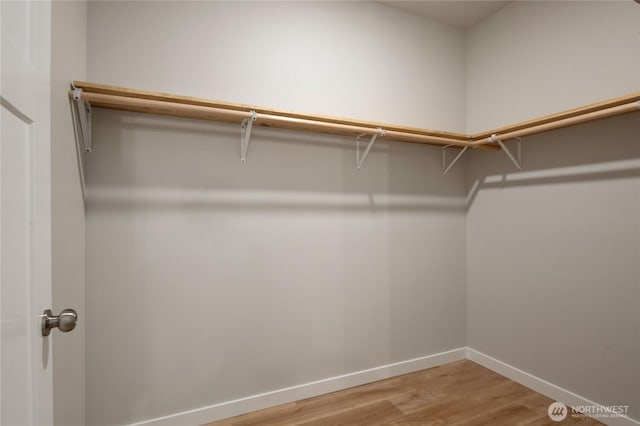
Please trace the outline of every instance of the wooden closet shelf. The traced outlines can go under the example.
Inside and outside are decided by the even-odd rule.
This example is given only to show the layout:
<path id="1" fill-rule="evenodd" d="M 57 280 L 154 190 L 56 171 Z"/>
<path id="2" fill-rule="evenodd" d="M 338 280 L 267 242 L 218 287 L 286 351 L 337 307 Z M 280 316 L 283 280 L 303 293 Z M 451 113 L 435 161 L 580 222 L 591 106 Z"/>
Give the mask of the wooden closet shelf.
<path id="1" fill-rule="evenodd" d="M 459 147 L 480 147 L 490 149 L 500 149 L 493 143 L 497 140 L 506 140 L 640 110 L 640 92 L 600 102 L 472 135 L 365 121 L 292 112 L 247 105 L 124 88 L 78 81 L 74 81 L 74 86 L 81 90 L 80 99 L 89 103 L 94 107 L 117 109 L 163 115 L 236 123 L 240 123 L 252 117 L 252 112 L 255 112 L 253 125 L 295 130 L 352 136 L 357 136 L 362 134 L 383 136 L 387 139 L 395 141 Z M 69 97 L 73 97 L 73 90 Z"/>
<path id="2" fill-rule="evenodd" d="M 469 142 L 469 138 L 466 134 L 401 126 L 390 124 L 319 115 L 300 113 L 249 105 L 190 97 L 118 87 L 78 81 L 74 81 L 73 85 L 87 93 L 111 95 L 128 98 L 159 101 L 167 103 L 183 104 L 197 106 L 244 112 L 246 118 L 246 113 L 253 110 L 258 114 L 263 114 L 305 120 L 367 128 L 369 132 L 373 129 L 380 128 L 390 131 L 443 138 L 458 141 Z M 99 105 L 103 107 L 108 108 L 125 109 L 121 107 Z"/>
<path id="3" fill-rule="evenodd" d="M 636 92 L 628 95 L 607 100 L 587 105 L 573 109 L 517 123 L 468 136 L 475 141 L 480 141 L 489 137 L 493 134 L 502 135 L 509 134 L 518 131 L 523 131 L 535 127 L 562 121 L 570 123 L 569 125 L 590 121 L 639 109 L 640 92 Z M 629 111 L 621 110 L 615 107 L 622 107 Z M 576 117 L 576 121 L 570 120 Z"/>

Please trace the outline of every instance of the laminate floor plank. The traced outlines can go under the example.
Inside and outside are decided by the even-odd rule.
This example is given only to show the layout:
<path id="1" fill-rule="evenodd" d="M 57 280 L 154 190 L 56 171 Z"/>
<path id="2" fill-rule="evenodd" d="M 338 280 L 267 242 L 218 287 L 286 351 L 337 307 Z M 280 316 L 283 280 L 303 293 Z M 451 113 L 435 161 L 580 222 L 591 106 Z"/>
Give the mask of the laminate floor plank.
<path id="1" fill-rule="evenodd" d="M 345 411 L 339 414 L 329 415 L 309 422 L 301 423 L 301 426 L 332 426 L 339 425 L 362 426 L 369 426 L 373 424 L 379 424 L 391 421 L 402 416 L 402 414 L 390 401 L 383 401 L 361 406 L 352 410 Z"/>

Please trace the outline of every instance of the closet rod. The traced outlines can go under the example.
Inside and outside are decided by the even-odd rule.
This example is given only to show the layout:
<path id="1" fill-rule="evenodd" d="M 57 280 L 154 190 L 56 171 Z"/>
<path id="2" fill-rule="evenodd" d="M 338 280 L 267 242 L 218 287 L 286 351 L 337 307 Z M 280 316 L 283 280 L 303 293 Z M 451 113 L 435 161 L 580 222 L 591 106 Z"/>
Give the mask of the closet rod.
<path id="1" fill-rule="evenodd" d="M 628 103 L 569 117 L 526 127 L 504 133 L 495 132 L 490 135 L 479 140 L 474 141 L 472 145 L 481 146 L 487 144 L 492 143 L 496 140 L 507 140 L 534 134 L 596 120 L 632 112 L 640 111 L 640 101 L 636 101 Z"/>
<path id="2" fill-rule="evenodd" d="M 82 91 L 80 98 L 88 102 L 94 107 L 99 107 L 172 116 L 235 123 L 240 123 L 244 120 L 251 117 L 252 112 L 206 106 L 131 97 L 94 93 Z M 253 125 L 295 130 L 318 132 L 355 137 L 362 134 L 377 134 L 381 131 L 377 128 L 306 119 L 287 116 L 256 112 L 256 119 Z M 440 145 L 447 145 L 459 147 L 473 146 L 472 141 L 385 129 L 385 139 L 404 142 L 422 143 Z M 74 96 L 72 91 L 69 96 Z"/>
<path id="3" fill-rule="evenodd" d="M 498 140 L 506 140 L 635 111 L 640 109 L 640 93 L 635 93 L 546 116 L 473 135 L 416 128 L 283 111 L 224 102 L 103 85 L 78 81 L 74 81 L 74 86 L 82 90 L 80 95 L 82 100 L 88 101 L 92 106 L 172 116 L 236 123 L 240 123 L 251 116 L 251 111 L 256 111 L 256 121 L 252 124 L 260 126 L 352 136 L 379 134 L 381 128 L 385 130 L 385 139 L 403 142 L 419 143 L 462 148 L 470 147 L 494 150 L 501 149 L 493 141 Z"/>
<path id="4" fill-rule="evenodd" d="M 587 114 L 638 101 L 640 101 L 640 92 L 635 92 L 627 95 L 610 99 L 568 110 L 512 124 L 502 127 L 467 136 L 476 141 L 487 138 L 493 134 L 504 134 L 523 129 L 570 118 Z"/>
<path id="5" fill-rule="evenodd" d="M 465 141 L 469 141 L 470 137 L 466 134 L 428 129 L 424 129 L 407 126 L 402 126 L 386 123 L 374 122 L 311 114 L 266 108 L 258 106 L 184 96 L 126 88 L 80 81 L 74 81 L 72 85 L 86 92 L 153 100 L 203 106 L 247 112 L 253 110 L 259 113 L 333 123 L 350 125 L 371 128 L 382 128 L 388 131 L 393 131 L 454 139 Z"/>

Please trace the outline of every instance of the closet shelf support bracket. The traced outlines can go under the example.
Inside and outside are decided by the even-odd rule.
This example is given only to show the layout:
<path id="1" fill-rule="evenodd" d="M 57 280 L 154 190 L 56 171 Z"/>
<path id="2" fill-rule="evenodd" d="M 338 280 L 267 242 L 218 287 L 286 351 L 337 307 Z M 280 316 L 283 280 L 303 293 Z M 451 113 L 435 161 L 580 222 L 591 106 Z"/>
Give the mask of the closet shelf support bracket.
<path id="1" fill-rule="evenodd" d="M 496 139 L 496 134 L 492 134 L 489 138 L 489 143 L 497 143 L 505 153 L 518 170 L 522 170 L 522 150 L 521 146 L 522 142 L 522 137 L 516 137 L 517 143 L 517 151 L 516 158 L 500 139 Z"/>
<path id="2" fill-rule="evenodd" d="M 452 146 L 453 145 L 445 145 L 442 149 L 442 163 L 443 175 L 446 175 L 448 172 L 458 160 L 459 160 L 469 147 L 465 145 L 447 166 L 446 161 L 446 150 Z"/>
<path id="3" fill-rule="evenodd" d="M 362 156 L 360 154 L 360 138 L 366 135 L 366 133 L 360 134 L 362 135 L 357 136 L 356 141 L 356 167 L 359 172 L 363 164 L 373 145 L 378 137 L 383 137 L 386 135 L 386 131 L 382 128 L 378 128 L 379 133 L 371 135 L 371 138 Z"/>
<path id="4" fill-rule="evenodd" d="M 252 130 L 253 124 L 257 118 L 256 111 L 252 110 L 250 111 L 251 117 L 243 120 L 241 124 L 241 162 L 245 162 L 247 154 L 250 138 Z"/>
<path id="5" fill-rule="evenodd" d="M 73 98 L 74 112 L 76 116 L 74 123 L 76 127 L 76 134 L 82 139 L 84 149 L 87 153 L 92 151 L 91 128 L 91 107 L 90 103 L 82 99 L 82 89 L 74 87 L 72 92 L 73 94 Z"/>

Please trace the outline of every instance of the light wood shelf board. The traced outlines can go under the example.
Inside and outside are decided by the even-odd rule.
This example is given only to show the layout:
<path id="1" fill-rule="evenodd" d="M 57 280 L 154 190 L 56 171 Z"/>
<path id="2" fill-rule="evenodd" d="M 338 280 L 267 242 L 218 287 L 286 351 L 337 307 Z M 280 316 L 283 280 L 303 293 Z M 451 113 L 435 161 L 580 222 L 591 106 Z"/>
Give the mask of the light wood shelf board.
<path id="1" fill-rule="evenodd" d="M 480 141 L 489 137 L 493 134 L 500 135 L 553 122 L 575 117 L 607 109 L 634 102 L 640 101 L 640 92 L 636 92 L 627 95 L 595 103 L 572 109 L 524 121 L 467 136 L 474 141 Z"/>
<path id="2" fill-rule="evenodd" d="M 81 98 L 96 107 L 189 118 L 232 123 L 240 123 L 251 116 L 249 111 L 233 110 L 209 106 L 195 105 L 157 100 L 97 93 L 83 91 Z M 357 126 L 357 125 L 325 122 L 258 112 L 254 126 L 260 126 L 302 131 L 306 131 L 355 137 L 361 134 L 372 134 L 378 132 L 377 128 Z M 418 134 L 387 130 L 385 138 L 392 140 L 406 142 L 438 145 L 471 146 L 471 142 L 437 136 Z"/>
<path id="3" fill-rule="evenodd" d="M 393 125 L 373 122 L 291 112 L 253 106 L 155 92 L 151 92 L 79 81 L 75 81 L 74 85 L 82 90 L 81 98 L 96 107 L 232 123 L 240 123 L 251 116 L 251 110 L 256 112 L 255 126 L 261 126 L 355 137 L 361 134 L 374 135 L 384 128 L 386 140 L 443 146 L 448 145 L 459 148 L 470 147 L 492 150 L 501 149 L 489 138 L 495 134 L 496 138 L 504 141 L 510 139 L 640 110 L 640 92 L 635 93 L 499 128 L 473 135 Z"/>
<path id="4" fill-rule="evenodd" d="M 464 141 L 469 141 L 468 135 L 461 133 L 428 129 L 424 129 L 408 126 L 401 126 L 392 124 L 312 114 L 287 111 L 251 105 L 198 98 L 164 93 L 146 91 L 74 80 L 73 84 L 85 92 L 153 100 L 218 108 L 241 111 L 248 111 L 253 110 L 259 113 L 332 123 L 358 126 L 370 128 L 381 128 L 385 130 L 439 137 Z"/>

